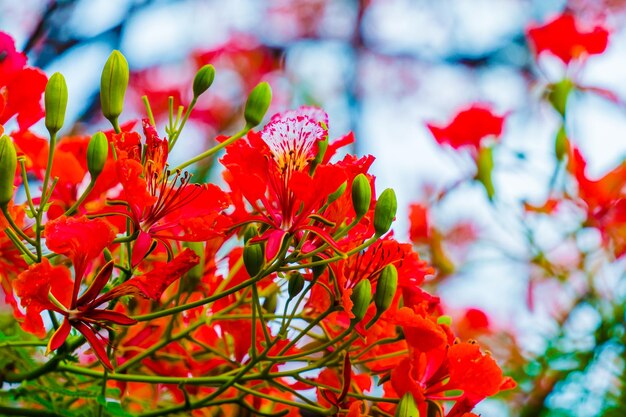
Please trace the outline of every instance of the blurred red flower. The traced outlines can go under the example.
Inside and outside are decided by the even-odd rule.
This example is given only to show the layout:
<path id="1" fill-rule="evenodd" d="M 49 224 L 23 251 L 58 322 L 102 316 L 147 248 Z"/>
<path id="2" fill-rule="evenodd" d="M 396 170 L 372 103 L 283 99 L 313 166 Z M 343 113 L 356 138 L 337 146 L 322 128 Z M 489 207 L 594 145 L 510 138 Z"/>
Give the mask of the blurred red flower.
<path id="1" fill-rule="evenodd" d="M 603 53 L 607 46 L 609 33 L 607 29 L 601 26 L 596 26 L 592 29 L 588 31 L 583 31 L 579 29 L 579 23 L 572 14 L 564 13 L 546 24 L 542 26 L 536 26 L 530 27 L 527 31 L 527 36 L 534 49 L 535 53 L 539 56 L 542 52 L 547 51 L 557 57 L 566 64 L 574 60 L 590 55 Z"/>
<path id="2" fill-rule="evenodd" d="M 481 147 L 482 141 L 489 136 L 499 137 L 502 133 L 505 117 L 494 114 L 488 105 L 477 103 L 467 108 L 461 110 L 447 126 L 439 126 L 428 122 L 427 126 L 439 144 L 442 145 L 446 144 L 455 149 L 463 147 L 473 148 L 477 150 Z"/>

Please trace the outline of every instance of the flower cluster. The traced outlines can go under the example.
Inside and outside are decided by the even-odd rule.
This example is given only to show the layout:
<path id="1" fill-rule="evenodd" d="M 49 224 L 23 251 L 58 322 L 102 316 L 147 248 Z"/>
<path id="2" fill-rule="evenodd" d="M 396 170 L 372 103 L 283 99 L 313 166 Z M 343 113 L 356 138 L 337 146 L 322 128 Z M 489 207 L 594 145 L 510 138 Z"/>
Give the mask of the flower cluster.
<path id="1" fill-rule="evenodd" d="M 148 97 L 144 99 L 148 118 L 119 122 L 130 73 L 124 56 L 114 51 L 102 70 L 101 108 L 114 129 L 87 135 L 61 136 L 69 93 L 61 73 L 48 79 L 38 69 L 28 68 L 7 34 L 0 34 L 4 57 L 0 63 L 2 124 L 17 116 L 18 128 L 0 140 L 0 188 L 3 234 L 0 240 L 1 286 L 28 346 L 47 345 L 43 364 L 37 354 L 0 371 L 4 381 L 15 382 L 54 378 L 59 387 L 95 385 L 105 394 L 95 404 L 86 398 L 69 403 L 71 409 L 92 406 L 113 415 L 113 402 L 131 413 L 154 408 L 154 416 L 193 410 L 194 415 L 207 415 L 219 407 L 223 415 L 300 415 L 300 410 L 336 416 L 468 416 L 479 401 L 516 386 L 512 379 L 505 377 L 493 358 L 473 341 L 456 336 L 438 298 L 421 289 L 435 272 L 408 244 L 397 241 L 390 229 L 398 204 L 391 188 L 377 194 L 370 170 L 374 157 L 348 155 L 341 149 L 355 140 L 351 133 L 336 139 L 329 137 L 327 113 L 317 107 L 303 107 L 274 115 L 259 129 L 272 97 L 268 83 L 261 82 L 251 91 L 243 112 L 245 123 L 238 133 L 217 138 L 217 145 L 173 168 L 167 161 L 197 100 L 211 87 L 215 73 L 210 63 L 200 67 L 193 81 L 193 97 L 183 116 L 171 114 L 165 137 L 160 135 Z M 430 127 L 441 143 L 479 148 L 481 137 L 488 133 L 499 135 L 504 120 L 475 107 L 447 128 Z M 220 150 L 224 189 L 213 183 L 196 183 L 188 166 L 215 156 Z M 487 121 L 485 127 L 456 140 L 464 119 L 477 113 Z M 27 129 L 45 115 L 39 105 L 43 93 L 48 139 Z"/>

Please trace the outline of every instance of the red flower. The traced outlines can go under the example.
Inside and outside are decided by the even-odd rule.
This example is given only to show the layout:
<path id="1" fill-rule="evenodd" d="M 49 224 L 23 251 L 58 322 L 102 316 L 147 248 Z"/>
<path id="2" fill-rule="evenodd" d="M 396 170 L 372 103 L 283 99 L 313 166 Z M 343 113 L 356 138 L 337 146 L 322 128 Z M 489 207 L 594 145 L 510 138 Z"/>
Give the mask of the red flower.
<path id="1" fill-rule="evenodd" d="M 250 132 L 245 140 L 241 140 L 230 146 L 222 161 L 227 170 L 225 177 L 233 190 L 233 200 L 238 200 L 237 194 L 243 195 L 255 212 L 242 219 L 242 223 L 261 222 L 269 226 L 266 232 L 257 240 L 266 241 L 266 257 L 269 261 L 276 256 L 286 236 L 290 235 L 300 238 L 306 230 L 336 248 L 336 243 L 323 225 L 315 225 L 314 217 L 327 199 L 347 179 L 345 169 L 337 164 L 322 164 L 316 167 L 312 173 L 312 164 L 318 152 L 318 143 L 327 139 L 326 114 L 317 108 L 303 107 L 298 110 L 275 115 L 260 133 Z"/>
<path id="2" fill-rule="evenodd" d="M 49 340 L 48 351 L 56 350 L 64 343 L 72 327 L 79 331 L 85 338 L 102 364 L 109 369 L 113 369 L 105 349 L 107 341 L 99 332 L 96 326 L 102 328 L 110 328 L 110 323 L 122 325 L 133 325 L 135 320 L 118 311 L 97 308 L 112 300 L 127 295 L 141 295 L 156 301 L 170 284 L 178 279 L 198 263 L 198 257 L 188 248 L 170 262 L 144 275 L 135 277 L 101 295 L 101 291 L 109 281 L 113 268 L 113 261 L 109 262 L 100 270 L 87 290 L 76 300 L 72 300 L 72 283 L 68 269 L 63 266 L 51 266 L 46 257 L 40 264 L 34 265 L 20 275 L 14 284 L 17 295 L 21 298 L 21 304 L 26 310 L 26 319 L 22 327 L 41 336 L 45 335 L 40 313 L 44 310 L 51 310 L 63 315 L 65 319 Z M 75 289 L 81 280 L 77 278 L 73 284 Z"/>
<path id="3" fill-rule="evenodd" d="M 608 30 L 600 26 L 596 26 L 592 29 L 588 31 L 583 31 L 579 29 L 579 25 L 574 16 L 568 13 L 564 13 L 543 26 L 536 26 L 530 27 L 527 31 L 527 35 L 537 55 L 547 51 L 557 57 L 567 65 L 573 60 L 582 59 L 589 55 L 600 54 L 607 48 L 609 34 Z"/>
<path id="4" fill-rule="evenodd" d="M 56 310 L 56 308 L 51 302 L 48 297 L 49 292 L 62 303 L 68 305 L 71 299 L 71 289 L 73 284 L 69 270 L 63 266 L 51 266 L 47 258 L 43 258 L 41 263 L 30 266 L 26 271 L 22 272 L 19 277 L 12 283 L 16 293 L 20 298 L 22 307 L 26 309 L 25 319 L 21 324 L 24 329 L 40 337 L 45 336 L 45 328 L 40 313 L 45 310 Z"/>
<path id="5" fill-rule="evenodd" d="M 410 207 L 409 221 L 410 219 L 410 229 L 409 234 L 411 242 L 425 242 L 428 240 L 430 233 L 430 225 L 428 209 L 425 205 L 419 204 L 412 204 Z"/>
<path id="6" fill-rule="evenodd" d="M 168 145 L 167 140 L 159 138 L 155 129 L 144 119 L 143 125 L 146 142 L 142 147 L 140 135 L 135 132 L 124 132 L 112 137 L 118 154 L 117 175 L 123 189 L 121 196 L 128 204 L 134 229 L 139 235 L 133 250 L 133 265 L 138 264 L 145 256 L 155 239 L 170 248 L 169 240 L 204 241 L 214 237 L 223 235 L 226 228 L 230 223 L 228 218 L 221 212 L 231 204 L 228 197 L 218 186 L 211 184 L 191 184 L 191 175 L 187 172 L 172 172 L 167 169 Z"/>
<path id="7" fill-rule="evenodd" d="M 6 33 L 0 31 L 0 124 L 4 124 L 16 114 L 20 130 L 26 129 L 42 118 L 44 113 L 41 103 L 41 98 L 47 83 L 47 76 L 38 68 L 25 67 L 26 59 L 24 54 L 16 51 L 13 39 Z"/>
<path id="8" fill-rule="evenodd" d="M 491 356 L 482 354 L 478 345 L 471 343 L 454 343 L 455 338 L 447 325 L 438 323 L 436 308 L 428 298 L 399 309 L 396 315 L 398 324 L 402 326 L 409 348 L 409 355 L 391 371 L 391 384 L 396 394 L 401 396 L 408 392 L 413 395 L 421 411 L 426 414 L 426 400 L 439 401 L 444 400 L 457 401 L 446 416 L 460 417 L 471 411 L 478 402 L 503 390 L 512 388 L 516 385 L 512 379 L 503 376 L 501 370 Z M 447 393 L 454 390 L 462 391 L 461 395 L 452 396 Z"/>
<path id="9" fill-rule="evenodd" d="M 586 172 L 586 162 L 580 151 L 576 147 L 571 147 L 568 167 L 578 184 L 578 194 L 587 213 L 586 222 L 588 226 L 599 228 L 605 244 L 612 243 L 612 249 L 618 258 L 626 253 L 626 195 L 623 188 L 626 183 L 626 164 L 622 163 L 598 180 L 588 179 Z"/>
<path id="10" fill-rule="evenodd" d="M 72 309 L 76 301 L 82 279 L 88 264 L 101 254 L 104 249 L 111 244 L 115 237 L 114 231 L 106 221 L 99 219 L 90 220 L 86 217 L 72 218 L 62 216 L 46 224 L 44 235 L 47 247 L 56 253 L 65 255 L 71 259 L 75 270 L 75 281 L 72 296 Z"/>
<path id="11" fill-rule="evenodd" d="M 471 148 L 477 151 L 481 146 L 483 140 L 490 136 L 498 138 L 502 133 L 505 116 L 496 116 L 487 105 L 481 104 L 472 104 L 474 105 L 460 111 L 447 126 L 439 126 L 429 123 L 426 125 L 440 145 L 446 144 L 455 149 L 459 149 L 463 147 Z"/>

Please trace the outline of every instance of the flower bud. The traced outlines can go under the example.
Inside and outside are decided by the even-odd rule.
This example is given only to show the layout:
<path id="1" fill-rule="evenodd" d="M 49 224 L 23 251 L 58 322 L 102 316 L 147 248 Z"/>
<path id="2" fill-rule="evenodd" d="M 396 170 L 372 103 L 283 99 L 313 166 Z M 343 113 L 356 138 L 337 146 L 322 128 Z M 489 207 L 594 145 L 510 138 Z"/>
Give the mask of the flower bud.
<path id="1" fill-rule="evenodd" d="M 557 133 L 555 140 L 555 155 L 558 162 L 562 161 L 569 152 L 569 141 L 564 126 L 562 126 Z"/>
<path id="2" fill-rule="evenodd" d="M 46 86 L 44 95 L 45 111 L 45 125 L 51 135 L 57 133 L 63 126 L 67 106 L 68 96 L 67 84 L 62 74 L 56 72 L 50 78 Z"/>
<path id="3" fill-rule="evenodd" d="M 288 288 L 289 299 L 293 299 L 295 297 L 301 292 L 304 287 L 305 283 L 304 279 L 301 273 L 295 271 L 289 275 Z"/>
<path id="4" fill-rule="evenodd" d="M 248 274 L 252 277 L 256 276 L 261 270 L 264 264 L 264 253 L 262 245 L 258 243 L 252 244 L 248 243 L 244 246 L 243 253 L 243 257 L 244 265 Z"/>
<path id="5" fill-rule="evenodd" d="M 410 392 L 407 392 L 401 399 L 397 407 L 395 412 L 394 417 L 420 417 L 420 414 L 413 396 Z"/>
<path id="6" fill-rule="evenodd" d="M 5 206 L 12 200 L 14 192 L 14 187 L 15 175 L 17 164 L 17 156 L 14 144 L 9 136 L 3 135 L 5 136 L 0 137 L 0 206 Z"/>
<path id="7" fill-rule="evenodd" d="M 360 322 L 364 318 L 368 308 L 371 301 L 371 282 L 367 279 L 362 279 L 353 289 L 352 293 L 350 297 L 353 304 L 352 313 L 355 317 L 354 316 L 353 322 Z"/>
<path id="8" fill-rule="evenodd" d="M 101 77 L 101 89 L 100 93 L 102 114 L 115 125 L 117 120 L 123 109 L 124 98 L 129 79 L 129 69 L 127 61 L 121 52 L 114 50 L 109 57 L 103 69 Z"/>
<path id="9" fill-rule="evenodd" d="M 197 98 L 210 88 L 213 82 L 215 77 L 215 69 L 213 65 L 207 64 L 198 70 L 194 78 L 193 83 L 193 90 L 194 98 Z"/>
<path id="10" fill-rule="evenodd" d="M 493 200 L 495 194 L 495 190 L 492 178 L 492 173 L 494 165 L 493 158 L 493 152 L 491 147 L 484 147 L 479 150 L 478 158 L 477 163 L 477 170 L 476 179 L 483 184 L 488 196 L 489 200 Z"/>
<path id="11" fill-rule="evenodd" d="M 278 303 L 278 295 L 277 291 L 273 291 L 265 297 L 264 301 L 262 305 L 263 309 L 268 313 L 274 314 L 276 312 Z"/>
<path id="12" fill-rule="evenodd" d="M 380 315 L 390 307 L 396 292 L 398 281 L 398 273 L 396 267 L 392 264 L 388 264 L 382 271 L 377 283 L 374 299 L 377 311 L 377 315 Z"/>
<path id="13" fill-rule="evenodd" d="M 104 168 L 108 155 L 108 149 L 109 145 L 105 134 L 101 132 L 97 132 L 91 137 L 87 150 L 87 160 L 88 170 L 91 176 L 92 180 L 95 180 L 100 174 Z"/>
<path id="14" fill-rule="evenodd" d="M 569 78 L 565 78 L 558 82 L 551 85 L 547 95 L 548 100 L 552 105 L 555 110 L 564 118 L 565 116 L 567 106 L 567 102 L 570 95 L 575 86 L 575 85 Z"/>
<path id="15" fill-rule="evenodd" d="M 380 236 L 386 233 L 390 228 L 396 214 L 397 206 L 397 202 L 395 192 L 391 189 L 385 189 L 380 195 L 375 207 L 374 220 L 374 224 L 376 235 Z"/>
<path id="16" fill-rule="evenodd" d="M 260 124 L 262 121 L 269 107 L 272 97 L 272 93 L 271 88 L 267 82 L 261 82 L 253 89 L 248 97 L 245 107 L 244 113 L 244 117 L 248 127 L 251 128 Z"/>
<path id="17" fill-rule="evenodd" d="M 352 186 L 352 202 L 357 218 L 362 218 L 368 211 L 370 206 L 371 200 L 371 187 L 369 182 L 366 176 L 361 173 L 356 176 L 353 181 Z"/>
<path id="18" fill-rule="evenodd" d="M 250 239 L 258 236 L 258 228 L 255 224 L 250 224 L 245 228 L 243 237 L 244 241 L 244 243 L 247 243 Z"/>

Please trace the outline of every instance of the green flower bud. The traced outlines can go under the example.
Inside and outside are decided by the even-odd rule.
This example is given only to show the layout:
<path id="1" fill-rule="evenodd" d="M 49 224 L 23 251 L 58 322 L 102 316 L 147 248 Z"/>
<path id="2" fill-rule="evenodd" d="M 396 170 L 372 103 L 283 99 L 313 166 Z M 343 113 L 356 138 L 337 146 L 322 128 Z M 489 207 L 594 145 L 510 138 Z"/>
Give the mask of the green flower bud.
<path id="1" fill-rule="evenodd" d="M 395 412 L 394 417 L 421 417 L 415 401 L 411 393 L 406 393 L 401 399 L 397 407 Z"/>
<path id="2" fill-rule="evenodd" d="M 350 297 L 353 304 L 352 311 L 353 315 L 355 316 L 353 320 L 356 323 L 361 321 L 364 317 L 371 301 L 372 290 L 370 281 L 366 279 L 362 279 L 353 289 L 352 293 Z"/>
<path id="3" fill-rule="evenodd" d="M 293 299 L 295 297 L 304 289 L 305 281 L 301 273 L 295 271 L 289 275 L 288 288 L 289 299 Z"/>
<path id="4" fill-rule="evenodd" d="M 258 236 L 258 228 L 257 226 L 253 224 L 249 224 L 244 231 L 244 237 L 243 235 L 244 243 L 247 243 L 250 239 Z"/>
<path id="5" fill-rule="evenodd" d="M 566 109 L 567 105 L 567 101 L 575 85 L 570 79 L 566 78 L 556 83 L 550 85 L 549 90 L 547 96 L 549 101 L 557 112 L 563 117 L 565 117 Z"/>
<path id="6" fill-rule="evenodd" d="M 276 312 L 278 303 L 278 295 L 277 291 L 273 291 L 265 297 L 264 301 L 262 305 L 263 309 L 268 313 L 274 314 Z"/>
<path id="7" fill-rule="evenodd" d="M 569 141 L 563 124 L 557 133 L 555 140 L 555 153 L 557 161 L 562 161 L 568 153 L 569 149 Z"/>
<path id="8" fill-rule="evenodd" d="M 213 65 L 207 64 L 198 70 L 194 78 L 193 83 L 193 90 L 194 98 L 197 98 L 210 88 L 213 82 L 215 77 L 215 69 Z"/>
<path id="9" fill-rule="evenodd" d="M 127 61 L 121 52 L 114 50 L 109 57 L 104 66 L 101 77 L 101 89 L 100 93 L 102 113 L 113 125 L 117 125 L 117 120 L 123 109 L 124 98 L 129 79 L 129 69 Z"/>
<path id="10" fill-rule="evenodd" d="M 260 243 L 252 244 L 247 243 L 244 247 L 243 251 L 243 255 L 244 265 L 248 274 L 252 277 L 256 276 L 261 270 L 264 264 L 264 252 L 263 247 Z"/>
<path id="11" fill-rule="evenodd" d="M 108 141 L 104 133 L 100 132 L 96 132 L 92 137 L 88 145 L 87 152 L 87 161 L 88 169 L 92 179 L 95 180 L 100 174 L 104 168 L 108 155 L 108 150 L 109 146 Z"/>
<path id="12" fill-rule="evenodd" d="M 46 86 L 44 95 L 45 111 L 45 125 L 51 135 L 57 133 L 63 126 L 67 106 L 68 96 L 68 91 L 66 82 L 62 74 L 56 72 L 50 78 Z"/>
<path id="13" fill-rule="evenodd" d="M 377 283 L 374 299 L 377 311 L 377 315 L 380 315 L 390 307 L 396 292 L 398 281 L 398 273 L 396 268 L 393 264 L 389 264 L 382 271 Z"/>
<path id="14" fill-rule="evenodd" d="M 244 117 L 248 127 L 251 128 L 260 124 L 262 121 L 269 107 L 272 97 L 272 93 L 270 85 L 266 82 L 261 82 L 253 89 L 248 97 L 245 107 L 244 113 Z"/>
<path id="15" fill-rule="evenodd" d="M 493 156 L 493 152 L 491 147 L 484 147 L 479 150 L 477 165 L 477 170 L 476 179 L 483 184 L 488 196 L 489 200 L 493 200 L 495 194 L 495 190 L 492 178 L 492 173 L 494 165 Z"/>
<path id="16" fill-rule="evenodd" d="M 380 195 L 375 207 L 374 220 L 374 224 L 376 235 L 380 236 L 386 233 L 390 228 L 396 214 L 397 206 L 397 202 L 395 192 L 391 189 L 385 189 Z"/>
<path id="17" fill-rule="evenodd" d="M 368 211 L 370 206 L 371 200 L 371 187 L 369 182 L 366 176 L 361 173 L 354 178 L 352 185 L 352 203 L 356 214 L 359 219 L 363 217 Z"/>
<path id="18" fill-rule="evenodd" d="M 17 164 L 17 154 L 13 142 L 9 136 L 3 135 L 5 136 L 0 137 L 0 206 L 5 206 L 12 200 L 14 192 L 14 187 L 15 175 Z"/>

